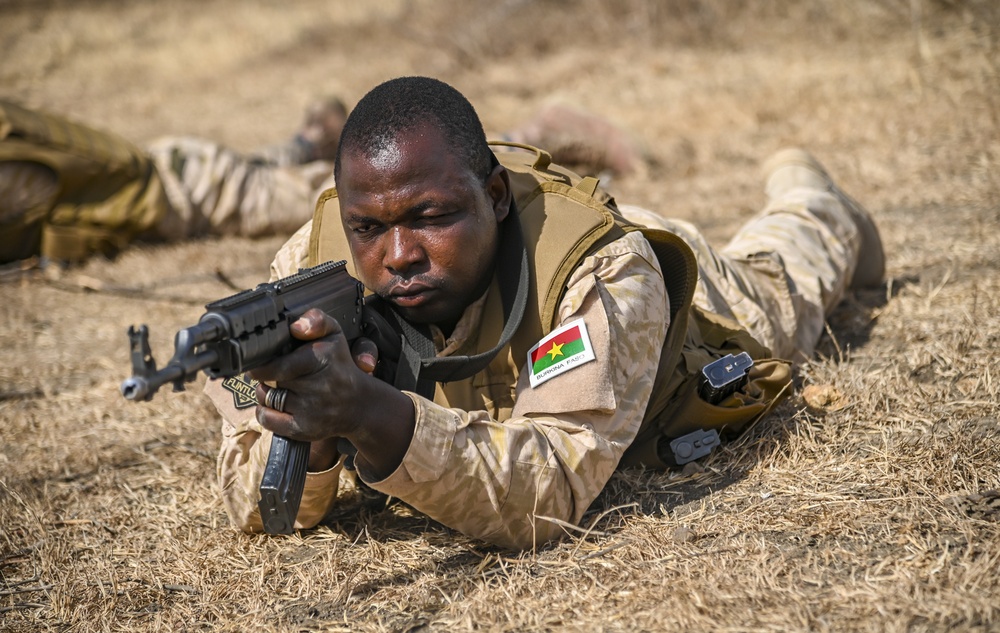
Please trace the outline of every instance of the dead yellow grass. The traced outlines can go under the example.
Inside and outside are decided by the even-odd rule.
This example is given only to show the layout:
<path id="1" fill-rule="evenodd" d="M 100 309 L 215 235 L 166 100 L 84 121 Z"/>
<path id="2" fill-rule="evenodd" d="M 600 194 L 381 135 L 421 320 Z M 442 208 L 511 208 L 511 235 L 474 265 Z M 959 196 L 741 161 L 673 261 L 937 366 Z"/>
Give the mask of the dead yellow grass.
<path id="1" fill-rule="evenodd" d="M 309 95 L 333 90 L 353 101 L 381 79 L 410 72 L 438 75 L 469 94 L 492 130 L 515 124 L 547 99 L 567 100 L 614 118 L 636 133 L 660 162 L 645 174 L 610 184 L 620 199 L 696 221 L 721 241 L 764 200 L 755 167 L 772 151 L 788 143 L 810 147 L 879 220 L 889 256 L 889 280 L 884 288 L 852 295 L 834 315 L 817 359 L 797 370 L 798 393 L 773 416 L 686 473 L 619 472 L 578 529 L 555 545 L 522 554 L 496 550 L 456 534 L 405 508 L 360 497 L 327 526 L 285 538 L 249 537 L 229 530 L 212 484 L 218 422 L 197 388 L 137 406 L 121 399 L 116 388 L 129 369 L 124 329 L 131 323 L 149 322 L 157 354 L 167 353 L 173 332 L 197 319 L 203 302 L 232 292 L 215 274 L 219 269 L 241 287 L 261 281 L 280 238 L 255 242 L 233 239 L 134 248 L 114 262 L 97 261 L 59 276 L 3 274 L 0 291 L 0 630 L 86 631 L 750 630 L 983 631 L 1000 629 L 1000 376 L 996 356 L 1000 338 L 1000 9 L 990 0 L 749 3 L 685 1 L 389 2 L 214 3 L 0 2 L 0 93 L 116 130 L 140 142 L 171 132 L 202 134 L 245 149 L 287 135 Z"/>

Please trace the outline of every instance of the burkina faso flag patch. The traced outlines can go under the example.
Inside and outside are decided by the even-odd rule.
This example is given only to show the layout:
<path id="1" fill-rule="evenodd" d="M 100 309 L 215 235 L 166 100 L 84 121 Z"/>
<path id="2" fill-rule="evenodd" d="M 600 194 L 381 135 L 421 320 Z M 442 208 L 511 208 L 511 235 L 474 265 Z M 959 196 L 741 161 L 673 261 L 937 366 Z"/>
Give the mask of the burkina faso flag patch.
<path id="1" fill-rule="evenodd" d="M 531 349 L 528 353 L 528 367 L 531 387 L 535 387 L 554 377 L 595 359 L 593 348 L 583 319 L 576 319 L 554 330 Z"/>

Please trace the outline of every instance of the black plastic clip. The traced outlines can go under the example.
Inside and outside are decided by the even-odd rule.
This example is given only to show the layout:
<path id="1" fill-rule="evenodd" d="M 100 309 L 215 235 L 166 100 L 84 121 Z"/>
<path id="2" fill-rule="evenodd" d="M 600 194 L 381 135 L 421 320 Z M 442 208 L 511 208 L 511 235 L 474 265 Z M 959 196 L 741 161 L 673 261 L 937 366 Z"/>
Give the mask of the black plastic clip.
<path id="1" fill-rule="evenodd" d="M 718 404 L 747 383 L 749 370 L 753 365 L 753 360 L 745 351 L 735 355 L 729 354 L 704 366 L 699 377 L 699 396 L 706 402 L 712 404 Z"/>
<path id="2" fill-rule="evenodd" d="M 671 441 L 669 445 L 673 455 L 676 465 L 680 466 L 710 454 L 713 449 L 720 444 L 720 437 L 718 432 L 714 429 L 707 430 L 699 429 Z"/>

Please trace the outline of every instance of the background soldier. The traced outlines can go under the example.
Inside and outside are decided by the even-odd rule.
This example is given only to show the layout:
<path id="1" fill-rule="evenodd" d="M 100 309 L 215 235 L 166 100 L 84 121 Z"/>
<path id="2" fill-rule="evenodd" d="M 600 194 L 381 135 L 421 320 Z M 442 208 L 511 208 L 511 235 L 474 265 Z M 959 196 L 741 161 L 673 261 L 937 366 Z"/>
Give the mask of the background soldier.
<path id="1" fill-rule="evenodd" d="M 99 131 L 52 114 L 31 110 L 0 99 L 0 263 L 38 255 L 61 261 L 79 261 L 95 253 L 111 255 L 137 237 L 158 240 L 178 240 L 200 235 L 230 234 L 254 237 L 276 233 L 290 234 L 310 217 L 317 189 L 332 172 L 332 161 L 347 112 L 339 98 L 327 98 L 310 105 L 300 131 L 288 142 L 247 156 L 214 142 L 194 137 L 169 137 L 155 141 L 144 151 L 111 132 Z"/>

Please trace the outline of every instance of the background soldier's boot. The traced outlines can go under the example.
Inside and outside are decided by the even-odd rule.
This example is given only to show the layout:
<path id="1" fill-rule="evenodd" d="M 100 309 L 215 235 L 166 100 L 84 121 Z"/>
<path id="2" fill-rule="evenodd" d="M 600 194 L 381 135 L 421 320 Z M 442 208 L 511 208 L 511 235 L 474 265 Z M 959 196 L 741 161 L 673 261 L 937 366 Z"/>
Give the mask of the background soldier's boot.
<path id="1" fill-rule="evenodd" d="M 850 214 L 858 229 L 861 240 L 858 262 L 850 283 L 851 288 L 875 287 L 883 282 L 885 270 L 885 256 L 879 232 L 868 211 L 838 187 L 820 163 L 806 151 L 794 148 L 779 151 L 765 162 L 764 169 L 767 178 L 765 190 L 769 198 L 776 198 L 788 190 L 801 187 L 827 191 L 833 194 Z"/>
<path id="2" fill-rule="evenodd" d="M 308 147 L 307 161 L 325 160 L 333 161 L 336 156 L 342 130 L 348 115 L 348 109 L 342 100 L 333 94 L 315 100 L 307 106 L 303 123 L 296 135 L 296 141 Z"/>
<path id="3" fill-rule="evenodd" d="M 280 144 L 270 145 L 259 148 L 249 155 L 254 162 L 280 167 L 286 167 L 318 161 L 334 161 L 342 130 L 348 114 L 347 107 L 339 97 L 331 95 L 315 99 L 306 108 L 303 121 L 293 137 Z"/>

